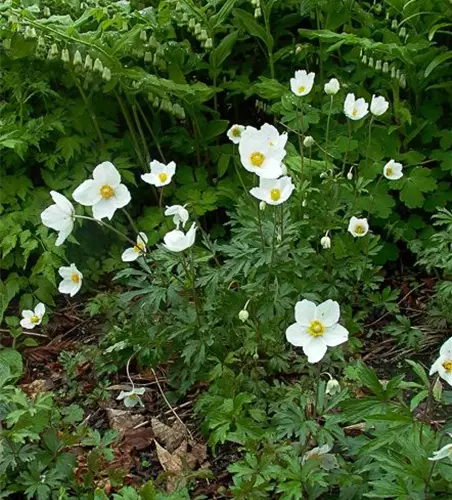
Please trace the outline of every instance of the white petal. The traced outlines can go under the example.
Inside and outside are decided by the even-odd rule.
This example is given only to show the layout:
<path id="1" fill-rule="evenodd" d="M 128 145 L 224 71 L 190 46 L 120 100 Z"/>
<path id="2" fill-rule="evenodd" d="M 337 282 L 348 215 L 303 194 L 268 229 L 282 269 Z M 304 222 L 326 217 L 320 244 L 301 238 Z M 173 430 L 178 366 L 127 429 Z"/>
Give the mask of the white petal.
<path id="1" fill-rule="evenodd" d="M 107 218 L 111 220 L 117 208 L 115 200 L 113 197 L 106 199 L 102 198 L 92 207 L 93 211 L 93 218 L 100 220 L 103 218 Z"/>
<path id="2" fill-rule="evenodd" d="M 32 329 L 37 325 L 34 323 L 32 323 L 29 319 L 25 319 L 25 318 L 21 320 L 20 323 L 21 326 L 26 329 Z"/>
<path id="3" fill-rule="evenodd" d="M 152 185 L 156 185 L 157 180 L 158 178 L 155 174 L 151 173 L 141 174 L 141 179 L 145 182 Z"/>
<path id="4" fill-rule="evenodd" d="M 71 278 L 73 271 L 72 265 L 69 267 L 63 266 L 58 269 L 58 272 L 60 276 L 64 279 Z"/>
<path id="5" fill-rule="evenodd" d="M 141 252 L 137 252 L 132 248 L 127 248 L 122 254 L 120 259 L 124 262 L 130 262 L 134 261 L 143 254 Z"/>
<path id="6" fill-rule="evenodd" d="M 66 227 L 67 225 L 72 219 L 55 204 L 50 206 L 41 213 L 41 221 L 45 226 L 58 231 Z"/>
<path id="7" fill-rule="evenodd" d="M 439 371 L 439 367 L 441 366 L 444 359 L 441 355 L 432 365 L 430 369 L 429 374 L 430 376 Z"/>
<path id="8" fill-rule="evenodd" d="M 193 223 L 186 235 L 187 244 L 186 248 L 188 248 L 192 246 L 194 244 L 196 236 L 196 232 L 197 228 L 196 223 Z"/>
<path id="9" fill-rule="evenodd" d="M 447 372 L 444 370 L 439 372 L 440 377 L 445 381 L 451 386 L 452 386 L 452 372 Z"/>
<path id="10" fill-rule="evenodd" d="M 61 194 L 56 191 L 50 191 L 50 194 L 52 198 L 58 207 L 63 211 L 70 215 L 74 212 L 74 208 L 72 204 L 65 196 Z"/>
<path id="11" fill-rule="evenodd" d="M 170 178 L 171 176 L 171 179 L 174 175 L 176 170 L 176 165 L 174 161 L 171 161 L 167 166 L 167 171 Z"/>
<path id="12" fill-rule="evenodd" d="M 44 316 L 45 312 L 45 305 L 42 303 L 38 303 L 36 307 L 35 308 L 35 314 L 41 318 Z"/>
<path id="13" fill-rule="evenodd" d="M 73 297 L 80 289 L 82 285 L 82 279 L 80 279 L 78 283 L 73 283 L 73 285 L 72 289 L 70 293 L 70 296 Z"/>
<path id="14" fill-rule="evenodd" d="M 295 346 L 300 347 L 304 346 L 308 342 L 309 342 L 312 337 L 306 332 L 306 328 L 301 325 L 297 323 L 290 325 L 286 330 L 286 338 L 289 343 Z"/>
<path id="15" fill-rule="evenodd" d="M 306 299 L 304 299 L 296 303 L 295 308 L 295 321 L 303 326 L 308 326 L 316 317 L 316 311 L 317 307 L 315 303 Z"/>
<path id="16" fill-rule="evenodd" d="M 152 160 L 150 163 L 150 169 L 151 173 L 156 174 L 162 173 L 166 173 L 167 171 L 167 166 L 163 163 L 160 162 L 156 160 Z"/>
<path id="17" fill-rule="evenodd" d="M 309 363 L 316 363 L 320 361 L 324 356 L 327 350 L 327 347 L 322 337 L 312 337 L 303 347 L 303 352 L 307 355 Z"/>
<path id="18" fill-rule="evenodd" d="M 119 395 L 117 396 L 116 400 L 122 400 L 127 397 L 132 393 L 128 391 L 121 391 Z"/>
<path id="19" fill-rule="evenodd" d="M 332 347 L 339 345 L 347 341 L 349 336 L 349 331 L 339 324 L 336 324 L 327 328 L 323 336 L 323 339 L 326 345 Z"/>
<path id="20" fill-rule="evenodd" d="M 452 359 L 452 337 L 445 342 L 443 344 L 440 349 L 440 355 L 443 356 L 447 357 L 448 359 Z"/>
<path id="21" fill-rule="evenodd" d="M 249 191 L 251 195 L 259 200 L 267 202 L 269 198 L 269 191 L 265 189 L 258 187 L 257 188 L 253 188 Z"/>
<path id="22" fill-rule="evenodd" d="M 29 319 L 34 315 L 34 311 L 30 310 L 23 310 L 22 313 L 21 313 L 24 319 Z"/>
<path id="23" fill-rule="evenodd" d="M 95 180 L 90 179 L 85 181 L 79 186 L 75 190 L 72 194 L 73 199 L 79 203 L 85 206 L 91 206 L 95 204 L 102 199 L 100 192 L 100 186 Z"/>
<path id="24" fill-rule="evenodd" d="M 98 184 L 103 185 L 109 185 L 114 189 L 119 186 L 121 181 L 121 177 L 117 169 L 112 163 L 107 161 L 100 164 L 96 166 L 93 172 L 93 178 Z"/>
<path id="25" fill-rule="evenodd" d="M 125 206 L 131 201 L 131 197 L 130 193 L 128 189 L 124 184 L 121 184 L 115 189 L 114 194 L 114 199 L 116 204 L 116 208 L 121 208 Z"/>
<path id="26" fill-rule="evenodd" d="M 264 162 L 266 163 L 262 167 L 256 168 L 249 170 L 255 173 L 260 177 L 271 179 L 275 179 L 281 176 L 282 174 L 281 162 L 275 159 L 271 158 Z"/>
<path id="27" fill-rule="evenodd" d="M 140 242 L 146 244 L 148 243 L 148 239 L 147 235 L 143 232 L 140 232 L 138 235 L 137 239 L 137 243 Z"/>
<path id="28" fill-rule="evenodd" d="M 73 229 L 73 222 L 71 221 L 67 226 L 58 233 L 58 236 L 56 241 L 55 244 L 57 247 L 63 244 L 64 242 L 71 233 Z"/>
<path id="29" fill-rule="evenodd" d="M 60 293 L 65 294 L 71 294 L 72 297 L 72 292 L 74 288 L 74 284 L 72 280 L 69 278 L 67 279 L 63 279 L 60 283 L 58 289 Z"/>
<path id="30" fill-rule="evenodd" d="M 340 310 L 339 305 L 336 301 L 329 300 L 325 301 L 318 306 L 317 305 L 316 318 L 319 320 L 327 327 L 329 327 L 335 324 L 339 321 L 340 314 Z"/>

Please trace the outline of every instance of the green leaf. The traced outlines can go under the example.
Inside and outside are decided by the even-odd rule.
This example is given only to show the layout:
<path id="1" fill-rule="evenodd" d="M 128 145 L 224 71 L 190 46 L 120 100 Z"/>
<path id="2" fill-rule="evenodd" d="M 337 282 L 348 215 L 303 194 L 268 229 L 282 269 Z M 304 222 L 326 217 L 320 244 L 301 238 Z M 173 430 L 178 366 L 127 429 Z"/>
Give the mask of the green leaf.
<path id="1" fill-rule="evenodd" d="M 255 19 L 253 15 L 241 9 L 233 9 L 232 13 L 236 20 L 238 25 L 245 31 L 251 35 L 259 38 L 265 43 L 270 53 L 273 48 L 273 38 L 270 34 L 267 38 L 267 33 L 264 27 L 259 24 Z"/>
<path id="2" fill-rule="evenodd" d="M 3 367 L 0 371 L 0 387 L 8 380 L 14 379 L 18 379 L 22 374 L 23 366 L 22 357 L 19 352 L 14 349 L 2 349 L 0 352 L 0 367 Z"/>
<path id="3" fill-rule="evenodd" d="M 229 120 L 213 120 L 208 122 L 207 122 L 206 126 L 202 128 L 201 134 L 204 141 L 209 141 L 224 133 L 229 125 Z"/>
<path id="4" fill-rule="evenodd" d="M 446 61 L 452 58 L 452 51 L 448 51 L 448 52 L 443 53 L 434 58 L 430 63 L 425 70 L 424 75 L 425 79 L 426 78 L 431 74 L 434 69 Z"/>
<path id="5" fill-rule="evenodd" d="M 231 53 L 232 49 L 236 42 L 238 34 L 238 31 L 234 31 L 229 33 L 211 53 L 210 56 L 210 65 L 215 69 L 220 67 L 224 61 L 229 55 Z"/>
<path id="6" fill-rule="evenodd" d="M 422 207 L 424 201 L 424 197 L 423 193 L 434 191 L 437 185 L 436 180 L 431 176 L 431 172 L 427 169 L 421 168 L 417 168 L 412 171 L 410 176 L 405 179 L 403 186 L 400 192 L 400 198 L 408 208 L 418 208 Z"/>

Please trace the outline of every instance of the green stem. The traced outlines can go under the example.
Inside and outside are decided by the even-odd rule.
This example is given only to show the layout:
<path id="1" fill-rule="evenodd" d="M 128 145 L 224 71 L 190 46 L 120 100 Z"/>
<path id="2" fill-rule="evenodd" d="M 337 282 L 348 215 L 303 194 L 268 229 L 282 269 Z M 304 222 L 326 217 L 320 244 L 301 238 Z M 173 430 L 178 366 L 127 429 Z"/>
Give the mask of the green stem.
<path id="1" fill-rule="evenodd" d="M 122 210 L 129 222 L 132 228 L 138 237 L 140 231 L 139 230 L 136 225 L 131 216 L 125 208 L 122 209 Z"/>
<path id="2" fill-rule="evenodd" d="M 333 95 L 331 95 L 330 98 L 330 104 L 327 121 L 326 131 L 325 146 L 325 150 L 328 151 L 329 141 L 330 124 L 332 111 L 333 103 Z M 325 160 L 326 162 L 326 157 Z"/>
<path id="3" fill-rule="evenodd" d="M 191 272 L 189 271 L 188 266 L 185 260 L 185 256 L 181 253 L 181 261 L 188 280 L 191 288 L 193 301 L 194 302 L 197 319 L 198 325 L 201 326 L 201 317 L 195 283 L 195 271 L 194 267 L 193 254 L 190 248 L 190 262 Z"/>
<path id="4" fill-rule="evenodd" d="M 96 219 L 92 217 L 77 215 L 76 214 L 75 218 L 89 220 L 98 224 L 105 227 L 123 238 L 134 246 L 136 245 L 136 242 L 130 239 L 128 236 L 116 229 L 112 226 L 106 223 L 101 220 Z"/>
<path id="5" fill-rule="evenodd" d="M 298 100 L 297 105 L 297 126 L 299 130 L 298 133 L 299 144 L 301 163 L 301 181 L 303 181 L 304 175 L 304 156 L 303 143 L 304 139 L 303 126 L 303 112 L 300 100 Z"/>
<path id="6" fill-rule="evenodd" d="M 264 22 L 266 33 L 266 39 L 265 43 L 267 47 L 267 50 L 270 70 L 271 78 L 275 80 L 275 72 L 274 68 L 273 51 L 271 47 L 270 49 L 270 44 L 271 36 L 269 19 L 270 9 L 267 10 L 266 6 L 265 6 L 263 1 L 261 0 L 260 5 L 261 10 L 263 14 Z"/>
<path id="7" fill-rule="evenodd" d="M 265 242 L 263 234 L 262 226 L 261 213 L 260 206 L 260 202 L 261 201 L 257 200 L 257 207 L 258 223 L 258 227 L 260 235 L 262 247 L 263 250 L 265 247 Z"/>
<path id="8" fill-rule="evenodd" d="M 167 163 L 166 159 L 160 146 L 160 143 L 142 108 L 140 104 L 137 102 L 138 111 L 139 111 L 142 118 L 150 134 L 154 141 L 159 152 L 161 158 L 164 163 Z"/>
<path id="9" fill-rule="evenodd" d="M 160 191 L 159 200 L 159 208 L 162 208 L 163 204 L 163 200 L 164 188 L 162 187 Z"/>
<path id="10" fill-rule="evenodd" d="M 368 140 L 366 152 L 366 166 L 368 166 L 369 162 L 369 156 L 371 141 L 372 124 L 373 124 L 374 117 L 372 116 L 370 119 L 369 123 L 368 136 Z"/>
<path id="11" fill-rule="evenodd" d="M 275 250 L 276 242 L 277 222 L 277 208 L 278 207 L 274 206 L 274 212 L 273 223 L 274 225 L 272 239 L 272 247 L 271 254 L 270 267 L 270 271 L 272 270 L 273 266 Z"/>
<path id="12" fill-rule="evenodd" d="M 348 124 L 348 132 L 349 130 L 348 139 L 347 148 L 345 153 L 343 162 L 342 171 L 345 176 L 345 168 L 347 161 L 347 159 L 351 143 L 352 132 L 352 128 L 351 121 L 349 120 L 347 120 Z"/>
<path id="13" fill-rule="evenodd" d="M 316 383 L 315 392 L 314 407 L 313 414 L 315 420 L 318 414 L 318 406 L 319 392 L 320 384 L 321 366 L 321 362 L 318 362 L 315 377 L 315 385 Z"/>
<path id="14" fill-rule="evenodd" d="M 145 159 L 147 164 L 149 163 L 151 159 L 144 134 L 141 125 L 137 112 L 136 107 L 136 105 L 132 105 L 132 110 L 137 129 L 142 142 L 146 157 Z"/>

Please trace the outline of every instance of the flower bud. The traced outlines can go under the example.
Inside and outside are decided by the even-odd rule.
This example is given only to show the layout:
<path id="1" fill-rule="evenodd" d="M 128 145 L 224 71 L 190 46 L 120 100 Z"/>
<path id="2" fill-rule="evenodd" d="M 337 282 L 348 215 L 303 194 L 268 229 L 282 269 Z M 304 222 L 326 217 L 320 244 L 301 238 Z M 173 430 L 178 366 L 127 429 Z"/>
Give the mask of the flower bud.
<path id="1" fill-rule="evenodd" d="M 147 40 L 147 35 L 145 30 L 142 30 L 140 34 L 140 39 L 144 42 L 148 41 Z"/>
<path id="2" fill-rule="evenodd" d="M 396 77 L 396 70 L 394 66 L 392 66 L 391 71 L 391 77 L 394 78 Z"/>
<path id="3" fill-rule="evenodd" d="M 201 33 L 202 30 L 201 25 L 200 23 L 197 23 L 194 28 L 194 32 L 196 35 Z"/>
<path id="4" fill-rule="evenodd" d="M 400 85 L 402 88 L 406 88 L 406 78 L 405 74 L 402 73 L 400 76 L 399 81 Z"/>
<path id="5" fill-rule="evenodd" d="M 89 54 L 88 54 L 85 59 L 85 63 L 84 66 L 86 70 L 91 70 L 93 65 L 92 59 Z"/>
<path id="6" fill-rule="evenodd" d="M 207 32 L 204 28 L 202 31 L 201 29 L 200 36 L 200 40 L 204 40 L 203 41 L 207 40 L 208 37 Z"/>
<path id="7" fill-rule="evenodd" d="M 61 60 L 66 63 L 68 63 L 70 59 L 69 53 L 68 49 L 63 49 L 61 55 Z"/>
<path id="8" fill-rule="evenodd" d="M 189 20 L 189 16 L 187 12 L 184 12 L 183 16 L 182 14 L 182 21 L 183 23 L 187 23 Z"/>
<path id="9" fill-rule="evenodd" d="M 99 58 L 96 58 L 95 62 L 94 60 L 93 70 L 98 72 L 101 73 L 103 72 L 103 65 Z"/>
<path id="10" fill-rule="evenodd" d="M 347 178 L 348 180 L 352 180 L 353 178 L 353 167 L 352 167 L 347 174 Z"/>
<path id="11" fill-rule="evenodd" d="M 25 31 L 24 36 L 27 39 L 34 39 L 38 36 L 37 35 L 35 28 L 32 28 L 29 26 L 28 25 Z"/>
<path id="12" fill-rule="evenodd" d="M 382 69 L 383 73 L 388 73 L 389 71 L 389 65 L 387 61 L 386 60 L 383 64 L 383 65 Z"/>
<path id="13" fill-rule="evenodd" d="M 307 201 L 304 199 L 302 202 L 302 206 L 303 208 L 307 206 Z"/>
<path id="14" fill-rule="evenodd" d="M 212 49 L 213 47 L 213 43 L 212 38 L 208 38 L 205 42 L 205 48 L 208 49 Z"/>
<path id="15" fill-rule="evenodd" d="M 58 47 L 56 44 L 52 44 L 52 45 L 49 51 L 48 56 L 49 59 L 54 59 L 57 57 L 58 57 L 59 52 Z"/>
<path id="16" fill-rule="evenodd" d="M 307 136 L 304 138 L 303 145 L 308 148 L 312 147 L 315 143 L 315 141 L 312 136 Z"/>
<path id="17" fill-rule="evenodd" d="M 264 211 L 266 207 L 266 203 L 265 201 L 261 201 L 259 204 L 259 209 L 262 211 Z"/>
<path id="18" fill-rule="evenodd" d="M 77 50 L 74 55 L 73 60 L 73 62 L 74 66 L 81 65 L 82 63 L 82 58 L 81 54 L 79 50 Z"/>
<path id="19" fill-rule="evenodd" d="M 196 25 L 194 18 L 190 18 L 188 26 L 190 29 L 194 29 L 195 27 L 195 23 Z"/>
<path id="20" fill-rule="evenodd" d="M 374 60 L 373 57 L 369 57 L 368 66 L 372 68 L 373 68 L 374 64 Z"/>
<path id="21" fill-rule="evenodd" d="M 321 174 L 320 172 L 320 178 L 323 179 L 327 177 L 327 173 L 326 172 L 322 172 Z"/>
<path id="22" fill-rule="evenodd" d="M 147 62 L 152 62 L 153 58 L 153 54 L 151 53 L 152 52 L 146 51 L 144 55 L 144 61 Z"/>
<path id="23" fill-rule="evenodd" d="M 243 322 L 246 322 L 249 318 L 249 314 L 247 310 L 245 309 L 244 309 L 240 311 L 238 315 L 239 319 Z"/>
<path id="24" fill-rule="evenodd" d="M 363 55 L 363 50 L 361 47 L 359 55 L 360 57 L 361 59 Z"/>
<path id="25" fill-rule="evenodd" d="M 327 383 L 325 391 L 325 394 L 333 396 L 338 393 L 339 393 L 341 389 L 339 383 L 336 379 L 332 379 L 327 382 Z"/>
<path id="26" fill-rule="evenodd" d="M 51 14 L 49 7 L 46 6 L 45 8 L 44 6 L 43 13 L 45 17 L 49 17 Z"/>
<path id="27" fill-rule="evenodd" d="M 320 243 L 323 249 L 330 249 L 331 247 L 331 240 L 329 236 L 328 237 L 328 232 L 321 238 Z"/>
<path id="28" fill-rule="evenodd" d="M 391 27 L 394 31 L 395 30 L 398 28 L 398 24 L 396 19 L 394 18 L 392 21 Z"/>
<path id="29" fill-rule="evenodd" d="M 390 18 L 390 13 L 391 12 L 387 11 L 385 16 L 385 20 L 387 20 L 387 22 Z"/>
<path id="30" fill-rule="evenodd" d="M 331 80 L 324 85 L 324 90 L 327 95 L 335 95 L 339 91 L 340 87 L 339 81 L 335 78 L 332 78 Z"/>
<path id="31" fill-rule="evenodd" d="M 406 28 L 404 27 L 402 27 L 399 32 L 399 36 L 400 38 L 404 38 L 406 35 Z"/>
<path id="32" fill-rule="evenodd" d="M 44 37 L 40 36 L 39 35 L 38 41 L 37 48 L 41 50 L 45 49 L 46 44 L 45 41 Z"/>
<path id="33" fill-rule="evenodd" d="M 397 69 L 395 76 L 397 79 L 400 79 L 401 72 L 400 69 Z"/>
<path id="34" fill-rule="evenodd" d="M 103 69 L 102 75 L 102 79 L 107 82 L 111 80 L 111 71 L 109 68 L 105 66 Z"/>
<path id="35" fill-rule="evenodd" d="M 160 101 L 158 96 L 157 95 L 154 99 L 153 103 L 153 107 L 158 108 L 160 104 Z"/>
<path id="36" fill-rule="evenodd" d="M 303 46 L 301 44 L 297 44 L 295 51 L 295 54 L 299 54 L 303 49 Z"/>
<path id="37" fill-rule="evenodd" d="M 259 7 L 255 9 L 254 13 L 254 17 L 256 18 L 260 18 L 262 16 L 262 12 L 260 7 Z"/>
<path id="38" fill-rule="evenodd" d="M 381 70 L 382 68 L 382 62 L 381 60 L 377 60 L 375 64 L 375 69 L 377 70 Z"/>
<path id="39" fill-rule="evenodd" d="M 365 53 L 364 56 L 362 58 L 362 62 L 363 64 L 367 64 L 367 56 Z"/>

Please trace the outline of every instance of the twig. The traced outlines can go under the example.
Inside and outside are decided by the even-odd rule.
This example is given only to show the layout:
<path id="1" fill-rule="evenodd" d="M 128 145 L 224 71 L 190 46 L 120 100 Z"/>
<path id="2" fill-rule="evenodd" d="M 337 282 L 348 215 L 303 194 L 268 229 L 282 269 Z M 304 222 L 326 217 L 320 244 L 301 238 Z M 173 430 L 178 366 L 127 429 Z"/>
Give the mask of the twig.
<path id="1" fill-rule="evenodd" d="M 56 337 L 50 341 L 48 345 L 50 345 L 57 341 L 59 341 L 61 340 L 72 332 L 86 323 L 92 320 L 92 318 L 87 318 L 79 323 L 79 324 L 71 328 L 59 337 Z"/>
<path id="2" fill-rule="evenodd" d="M 21 333 L 32 336 L 43 337 L 48 338 L 48 335 L 27 331 L 25 330 Z M 8 333 L 11 331 L 8 329 L 0 328 L 0 332 L 4 333 Z"/>

